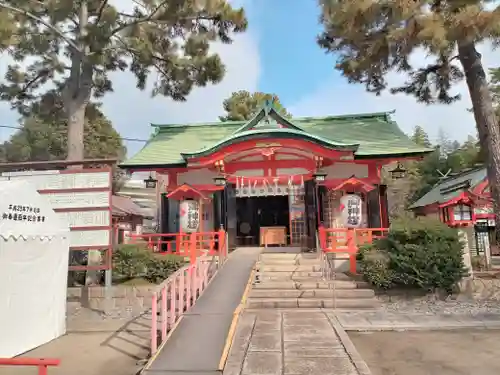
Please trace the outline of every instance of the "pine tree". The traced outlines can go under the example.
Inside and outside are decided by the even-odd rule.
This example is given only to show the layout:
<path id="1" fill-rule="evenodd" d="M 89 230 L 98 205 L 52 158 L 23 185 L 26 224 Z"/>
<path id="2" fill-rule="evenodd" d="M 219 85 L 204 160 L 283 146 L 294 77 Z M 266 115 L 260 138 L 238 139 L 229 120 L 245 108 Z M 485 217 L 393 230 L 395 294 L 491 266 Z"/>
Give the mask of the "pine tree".
<path id="1" fill-rule="evenodd" d="M 8 53 L 16 62 L 7 68 L 5 83 L 0 85 L 0 99 L 9 102 L 22 113 L 51 85 L 62 93 L 68 128 L 68 160 L 81 160 L 84 156 L 84 127 L 85 109 L 92 97 L 100 97 L 114 89 L 109 73 L 128 69 L 136 76 L 138 89 L 145 89 L 150 73 L 157 72 L 159 77 L 154 81 L 153 95 L 163 95 L 179 101 L 185 100 L 193 87 L 220 82 L 224 74 L 224 67 L 218 55 L 209 51 L 209 43 L 215 41 L 230 43 L 232 33 L 244 31 L 247 24 L 243 9 L 234 9 L 224 0 L 212 0 L 203 2 L 188 0 L 150 0 L 134 1 L 134 9 L 130 12 L 124 12 L 106 0 L 0 0 L 0 53 Z"/>
<path id="2" fill-rule="evenodd" d="M 426 147 L 431 147 L 431 143 L 429 140 L 428 134 L 425 131 L 422 126 L 415 126 L 414 131 L 411 137 L 411 140 L 418 145 Z"/>
<path id="3" fill-rule="evenodd" d="M 245 90 L 233 92 L 231 96 L 223 101 L 223 108 L 227 115 L 219 117 L 221 121 L 239 121 L 250 120 L 253 116 L 261 107 L 266 100 L 272 100 L 275 108 L 282 115 L 286 117 L 291 117 L 291 116 L 282 105 L 277 95 L 268 93 L 258 92 L 251 93 Z"/>
<path id="4" fill-rule="evenodd" d="M 21 121 L 21 128 L 12 135 L 9 141 L 3 145 L 5 161 L 12 162 L 59 160 L 65 159 L 67 155 L 67 129 L 62 99 L 58 93 L 52 91 L 43 95 L 41 99 L 33 103 Z M 91 159 L 116 159 L 121 160 L 127 153 L 119 134 L 113 127 L 112 123 L 101 111 L 98 103 L 90 102 L 86 108 L 84 127 L 84 157 Z"/>
<path id="5" fill-rule="evenodd" d="M 408 80 L 400 87 L 390 87 L 391 93 L 402 93 L 414 96 L 417 101 L 425 103 L 453 103 L 460 96 L 451 92 L 453 84 L 465 78 L 471 99 L 480 142 L 486 150 L 488 176 L 495 205 L 496 219 L 500 223 L 500 132 L 485 71 L 477 47 L 478 43 L 488 40 L 497 41 L 500 36 L 500 8 L 486 9 L 493 2 L 488 0 L 411 0 L 348 0 L 320 0 L 324 31 L 319 38 L 320 46 L 337 57 L 336 67 L 352 83 L 363 83 L 368 91 L 378 94 L 388 88 L 387 73 L 397 71 L 407 74 Z M 413 52 L 422 52 L 434 58 L 433 62 L 424 66 L 417 66 L 409 60 Z"/>

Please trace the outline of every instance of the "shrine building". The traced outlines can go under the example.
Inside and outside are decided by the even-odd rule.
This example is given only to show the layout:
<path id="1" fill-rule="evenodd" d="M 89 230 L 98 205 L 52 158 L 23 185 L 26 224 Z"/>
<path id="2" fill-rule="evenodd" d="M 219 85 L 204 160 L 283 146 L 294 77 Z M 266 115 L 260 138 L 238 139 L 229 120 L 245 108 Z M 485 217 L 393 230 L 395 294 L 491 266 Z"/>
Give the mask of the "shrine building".
<path id="1" fill-rule="evenodd" d="M 386 188 L 381 182 L 381 167 L 398 161 L 393 175 L 400 178 L 404 171 L 399 161 L 420 158 L 433 150 L 415 144 L 405 135 L 387 113 L 377 113 L 322 117 L 285 118 L 276 111 L 271 102 L 267 102 L 250 121 L 236 121 L 190 124 L 153 125 L 154 135 L 142 150 L 120 166 L 131 172 L 148 171 L 151 177 L 146 182 L 156 184 L 159 213 L 158 233 L 199 232 L 217 230 L 222 227 L 227 231 L 229 247 L 241 246 L 278 245 L 315 249 L 318 228 L 387 228 L 389 224 Z"/>
<path id="2" fill-rule="evenodd" d="M 496 246 L 495 235 L 496 222 L 489 187 L 486 168 L 480 167 L 467 169 L 450 175 L 444 178 L 426 194 L 409 207 L 418 216 L 434 217 L 452 227 L 459 227 L 466 233 L 469 250 L 472 256 L 484 256 L 490 266 L 500 266 L 500 249 Z"/>

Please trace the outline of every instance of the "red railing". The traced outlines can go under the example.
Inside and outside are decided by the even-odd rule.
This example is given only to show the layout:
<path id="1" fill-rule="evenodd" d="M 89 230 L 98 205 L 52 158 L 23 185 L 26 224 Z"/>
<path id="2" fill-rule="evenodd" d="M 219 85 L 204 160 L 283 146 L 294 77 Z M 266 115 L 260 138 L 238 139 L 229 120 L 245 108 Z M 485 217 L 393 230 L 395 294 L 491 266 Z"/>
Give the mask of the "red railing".
<path id="1" fill-rule="evenodd" d="M 360 245 L 369 244 L 375 240 L 387 236 L 388 228 L 358 228 L 354 229 L 348 228 L 329 228 L 319 227 L 319 242 L 321 250 L 326 253 L 347 253 L 349 257 L 350 272 L 354 274 L 356 273 L 356 255 Z"/>
<path id="2" fill-rule="evenodd" d="M 29 366 L 38 368 L 38 375 L 48 375 L 48 366 L 53 366 L 55 367 L 60 365 L 60 359 L 38 358 L 25 358 L 19 357 L 17 358 L 0 358 L 0 366 Z"/>
<path id="3" fill-rule="evenodd" d="M 177 271 L 161 284 L 153 295 L 151 311 L 152 316 L 151 335 L 151 355 L 155 354 L 159 346 L 167 339 L 167 335 L 182 315 L 191 308 L 204 290 L 214 272 L 212 266 L 220 267 L 225 261 L 227 256 L 227 234 L 223 229 L 217 232 L 187 233 L 175 234 L 176 247 L 161 248 L 164 243 L 169 243 L 162 238 L 171 234 L 159 234 L 137 235 L 130 236 L 135 242 L 139 238 L 144 238 L 152 250 L 164 253 L 177 254 L 189 258 L 190 264 Z M 160 324 L 160 330 L 157 329 Z"/>
<path id="4" fill-rule="evenodd" d="M 191 264 L 177 271 L 161 284 L 156 292 L 152 295 L 152 307 L 151 312 L 152 316 L 151 335 L 151 356 L 157 352 L 158 348 L 167 338 L 168 332 L 172 329 L 183 313 L 189 310 L 207 286 L 209 279 L 209 273 L 210 261 L 199 259 L 193 264 Z M 161 327 L 158 331 L 158 323 Z"/>
<path id="5" fill-rule="evenodd" d="M 225 238 L 226 234 L 224 230 L 212 232 L 178 233 L 160 233 L 138 234 L 131 234 L 127 236 L 127 243 L 133 244 L 140 243 L 146 243 L 148 248 L 152 251 L 164 254 L 176 254 L 182 256 L 189 257 L 194 261 L 198 256 L 207 255 L 222 255 L 225 251 Z"/>

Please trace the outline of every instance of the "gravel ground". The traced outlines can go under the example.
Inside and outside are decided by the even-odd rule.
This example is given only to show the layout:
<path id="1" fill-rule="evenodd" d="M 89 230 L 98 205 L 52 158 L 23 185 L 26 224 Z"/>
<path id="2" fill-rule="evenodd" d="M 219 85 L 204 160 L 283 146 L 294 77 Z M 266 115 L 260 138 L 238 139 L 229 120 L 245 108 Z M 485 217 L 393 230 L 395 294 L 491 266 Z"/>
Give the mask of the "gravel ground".
<path id="1" fill-rule="evenodd" d="M 450 299 L 446 300 L 437 300 L 430 298 L 425 299 L 403 300 L 388 302 L 386 301 L 382 302 L 382 309 L 388 312 L 407 314 L 405 313 L 434 314 L 478 314 L 489 313 L 500 314 L 500 302 L 496 300 L 469 301 L 461 300 L 454 300 Z"/>
<path id="2" fill-rule="evenodd" d="M 406 332 L 372 332 L 368 333 L 350 332 L 349 336 L 362 357 L 369 367 L 373 375 L 494 375 L 500 373 L 500 348 L 498 341 L 500 331 L 494 330 L 461 330 L 459 331 Z"/>

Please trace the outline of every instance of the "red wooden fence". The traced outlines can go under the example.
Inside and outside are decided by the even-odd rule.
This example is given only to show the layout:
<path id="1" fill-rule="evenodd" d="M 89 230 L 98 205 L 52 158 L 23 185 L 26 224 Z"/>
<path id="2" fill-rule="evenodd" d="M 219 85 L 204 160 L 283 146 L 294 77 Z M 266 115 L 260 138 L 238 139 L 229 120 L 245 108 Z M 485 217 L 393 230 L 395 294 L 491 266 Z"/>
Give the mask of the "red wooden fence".
<path id="1" fill-rule="evenodd" d="M 38 358 L 28 358 L 19 357 L 15 358 L 0 358 L 0 366 L 26 366 L 37 367 L 38 371 L 38 375 L 48 375 L 48 366 L 59 366 L 60 362 L 60 359 Z"/>
<path id="2" fill-rule="evenodd" d="M 197 257 L 205 255 L 214 256 L 214 255 L 225 256 L 226 249 L 225 244 L 226 233 L 223 229 L 218 231 L 210 232 L 180 233 L 160 233 L 138 234 L 132 234 L 127 236 L 129 244 L 145 243 L 150 250 L 156 252 L 163 254 L 174 254 L 190 258 L 192 264 L 196 261 Z"/>
<path id="3" fill-rule="evenodd" d="M 356 255 L 360 246 L 366 244 L 372 243 L 376 239 L 386 237 L 389 228 L 329 228 L 319 227 L 319 241 L 321 250 L 326 253 L 347 253 L 349 257 L 350 268 L 350 272 L 354 274 L 356 273 Z"/>

